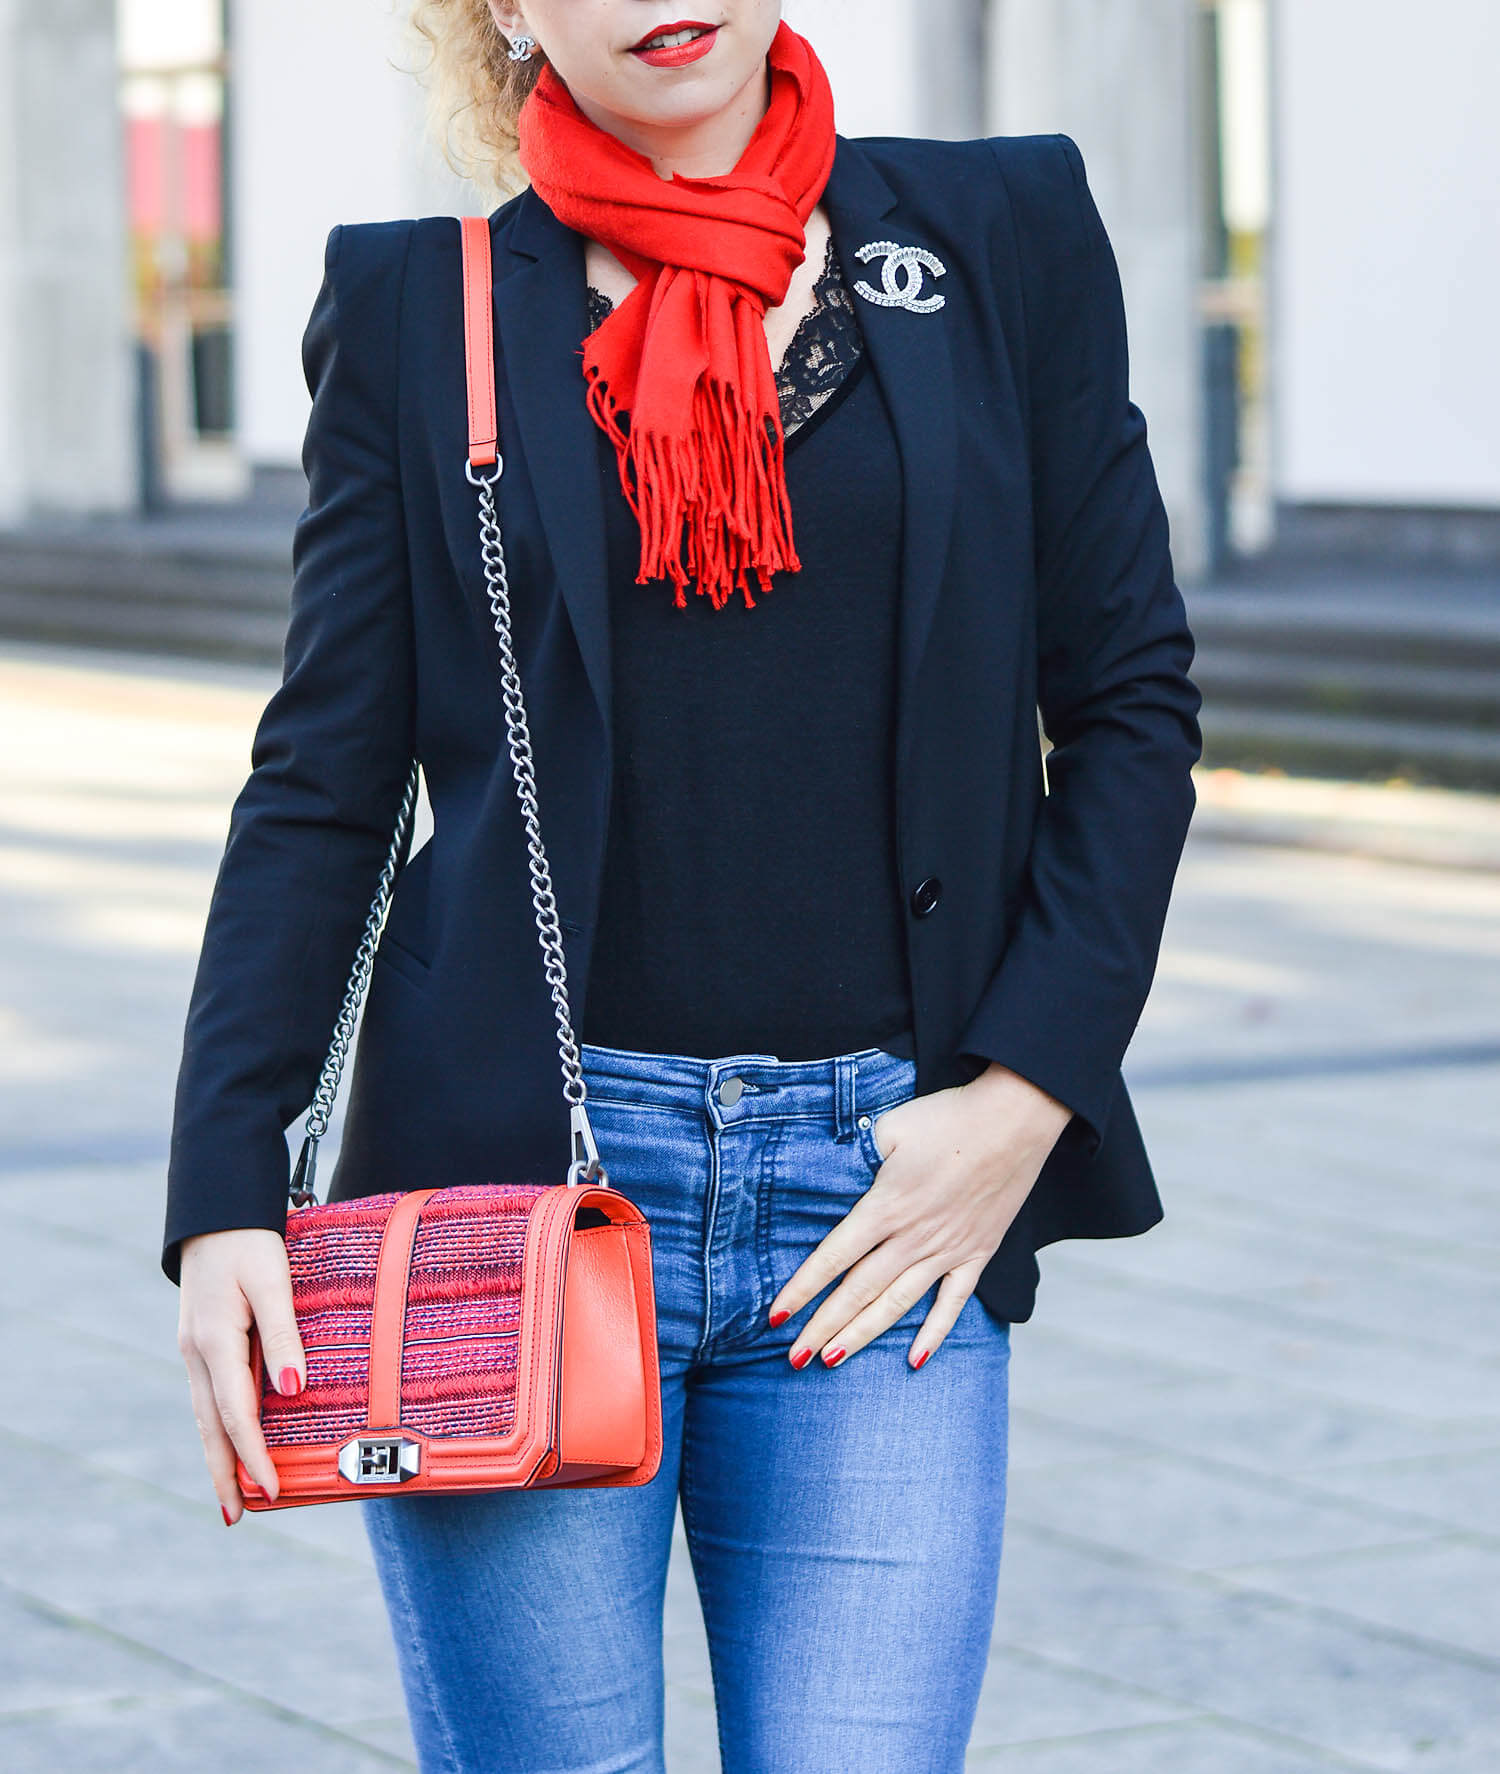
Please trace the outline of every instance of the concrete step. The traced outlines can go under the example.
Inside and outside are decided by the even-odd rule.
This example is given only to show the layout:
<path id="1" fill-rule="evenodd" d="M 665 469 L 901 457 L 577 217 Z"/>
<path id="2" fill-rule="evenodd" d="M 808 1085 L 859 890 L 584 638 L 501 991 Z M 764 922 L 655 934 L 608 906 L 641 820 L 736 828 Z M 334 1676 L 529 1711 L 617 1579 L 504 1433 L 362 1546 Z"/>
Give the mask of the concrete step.
<path id="1" fill-rule="evenodd" d="M 1500 787 L 1500 580 L 1484 572 L 1415 570 L 1398 562 L 1321 564 L 1267 561 L 1226 581 L 1185 593 L 1198 649 L 1193 673 L 1204 693 L 1205 757 L 1219 763 L 1378 780 L 1394 775 L 1454 787 Z"/>
<path id="2" fill-rule="evenodd" d="M 1500 587 L 1496 588 L 1493 610 L 1484 606 L 1452 608 L 1415 598 L 1406 608 L 1368 607 L 1352 596 L 1341 607 L 1331 601 L 1301 605 L 1276 596 L 1203 592 L 1188 597 L 1190 622 L 1199 645 L 1272 655 L 1467 669 L 1500 669 Z"/>
<path id="3" fill-rule="evenodd" d="M 189 521 L 156 525 L 120 520 L 84 525 L 39 525 L 0 534 L 0 633 L 13 638 L 109 646 L 273 665 L 280 665 L 292 582 L 289 519 L 258 523 L 228 520 L 218 524 L 200 512 Z"/>
<path id="4" fill-rule="evenodd" d="M 105 589 L 72 589 L 64 600 L 50 595 L 43 589 L 0 586 L 0 635 L 13 639 L 111 648 L 273 666 L 281 665 L 287 613 L 236 607 L 231 603 L 147 602 L 122 598 Z"/>
<path id="5" fill-rule="evenodd" d="M 1282 564 L 1184 593 L 1199 651 L 1193 672 L 1204 693 L 1205 758 L 1210 762 L 1375 780 L 1395 775 L 1454 787 L 1500 788 L 1500 582 L 1476 573 L 1422 573 L 1358 562 L 1312 568 Z M 197 506 L 149 518 L 41 520 L 0 535 L 0 634 L 26 639 L 123 647 L 280 667 L 292 576 L 291 539 L 306 487 L 291 475 L 268 496 L 230 507 Z"/>
<path id="6" fill-rule="evenodd" d="M 1206 699 L 1202 718 L 1205 765 L 1255 770 L 1277 768 L 1299 773 L 1367 780 L 1403 779 L 1460 788 L 1500 791 L 1500 733 L 1432 722 L 1404 721 L 1290 711 L 1262 706 L 1244 707 Z"/>
<path id="7" fill-rule="evenodd" d="M 1211 641 L 1199 647 L 1193 674 L 1207 698 L 1219 705 L 1434 723 L 1500 731 L 1500 659 L 1490 666 L 1420 664 L 1348 656 L 1329 649 L 1316 656 L 1235 648 Z"/>

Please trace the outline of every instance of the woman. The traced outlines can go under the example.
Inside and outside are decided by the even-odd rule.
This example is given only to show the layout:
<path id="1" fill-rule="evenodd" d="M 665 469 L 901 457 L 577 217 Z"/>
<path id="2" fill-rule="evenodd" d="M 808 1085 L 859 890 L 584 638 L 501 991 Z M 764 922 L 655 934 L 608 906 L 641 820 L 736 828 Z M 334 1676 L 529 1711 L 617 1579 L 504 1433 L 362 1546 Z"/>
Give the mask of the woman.
<path id="1" fill-rule="evenodd" d="M 1199 695 L 1142 416 L 1129 401 L 1121 288 L 1076 147 L 1064 136 L 950 142 L 837 136 L 823 67 L 772 0 L 714 0 L 700 21 L 643 0 L 430 0 L 416 10 L 444 65 L 473 79 L 480 137 L 502 156 L 514 121 L 529 187 L 493 213 L 504 527 L 522 668 L 596 1136 L 611 1176 L 652 1222 L 668 1452 L 649 1486 L 364 1502 L 424 1769 L 661 1769 L 662 1596 L 678 1492 L 711 1646 L 724 1767 L 746 1773 L 960 1769 L 993 1625 L 1004 1504 L 1010 1324 L 1031 1316 L 1041 1244 L 1145 1231 L 1162 1213 L 1119 1066 L 1146 997 L 1192 803 Z M 216 887 L 189 1017 L 176 1106 L 163 1267 L 181 1286 L 181 1343 L 223 1519 L 239 1517 L 234 1454 L 275 1494 L 245 1365 L 252 1315 L 285 1391 L 305 1383 L 282 1246 L 289 1124 L 308 1101 L 412 755 L 423 760 L 436 831 L 402 872 L 374 971 L 332 1198 L 558 1167 L 567 1137 L 467 481 L 457 227 L 438 218 L 334 229 L 303 352 L 313 401 L 284 683 L 265 710 Z"/>

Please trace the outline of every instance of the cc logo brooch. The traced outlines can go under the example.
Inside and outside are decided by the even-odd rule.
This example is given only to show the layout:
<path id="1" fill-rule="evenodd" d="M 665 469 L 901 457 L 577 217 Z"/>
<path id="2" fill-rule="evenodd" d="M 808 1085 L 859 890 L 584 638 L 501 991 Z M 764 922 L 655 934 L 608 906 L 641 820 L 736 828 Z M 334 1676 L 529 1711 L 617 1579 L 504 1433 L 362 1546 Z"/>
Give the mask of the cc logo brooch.
<path id="1" fill-rule="evenodd" d="M 877 290 L 862 279 L 855 282 L 854 289 L 863 298 L 880 306 L 903 307 L 915 313 L 933 313 L 945 305 L 945 296 L 937 293 L 924 297 L 920 295 L 924 270 L 936 277 L 944 276 L 946 268 L 936 255 L 922 248 L 889 241 L 874 241 L 857 249 L 856 256 L 863 264 L 883 255 L 882 288 Z"/>

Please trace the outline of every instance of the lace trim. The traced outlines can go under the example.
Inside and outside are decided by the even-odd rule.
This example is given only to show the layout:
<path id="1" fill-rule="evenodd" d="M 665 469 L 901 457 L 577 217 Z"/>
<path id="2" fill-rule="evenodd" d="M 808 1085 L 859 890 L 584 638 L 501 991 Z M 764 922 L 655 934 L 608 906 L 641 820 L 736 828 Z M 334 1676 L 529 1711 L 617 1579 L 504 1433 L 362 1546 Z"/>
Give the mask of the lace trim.
<path id="1" fill-rule="evenodd" d="M 774 370 L 784 435 L 790 435 L 822 406 L 859 360 L 864 347 L 850 291 L 843 280 L 831 235 L 822 269 L 814 285 L 814 304 L 799 322 L 781 364 Z M 616 306 L 610 297 L 589 283 L 587 290 L 590 331 L 595 330 Z"/>

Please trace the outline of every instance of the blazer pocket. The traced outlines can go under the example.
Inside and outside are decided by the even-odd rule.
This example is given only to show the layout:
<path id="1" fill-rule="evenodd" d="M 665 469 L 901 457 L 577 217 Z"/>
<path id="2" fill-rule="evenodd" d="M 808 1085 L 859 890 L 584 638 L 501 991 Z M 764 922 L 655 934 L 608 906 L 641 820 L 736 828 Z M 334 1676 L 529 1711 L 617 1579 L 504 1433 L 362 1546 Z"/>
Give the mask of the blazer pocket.
<path id="1" fill-rule="evenodd" d="M 418 987 L 425 988 L 430 982 L 432 975 L 430 965 L 387 932 L 383 934 L 376 953 L 376 964 L 396 973 Z"/>

